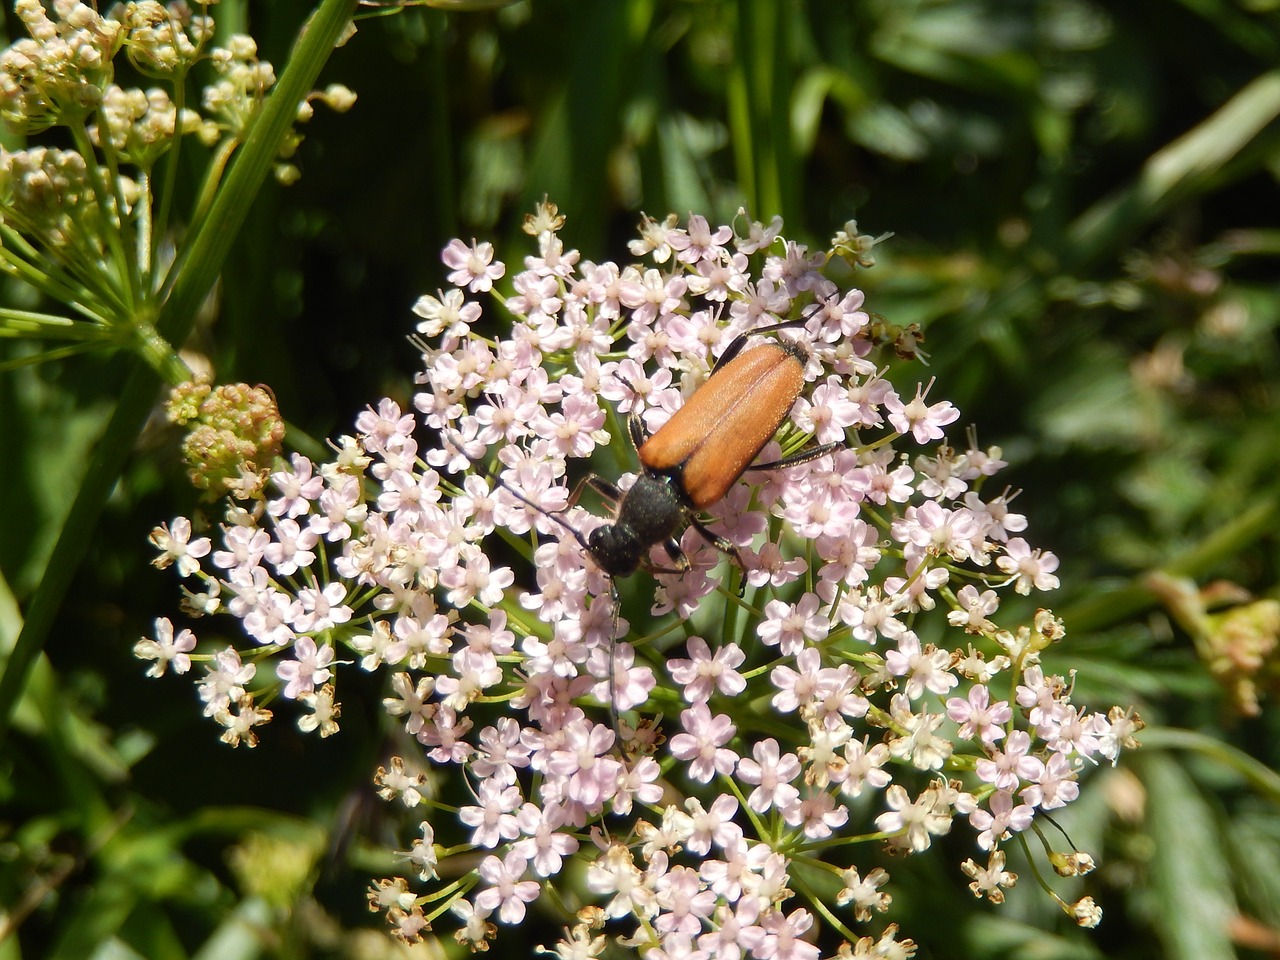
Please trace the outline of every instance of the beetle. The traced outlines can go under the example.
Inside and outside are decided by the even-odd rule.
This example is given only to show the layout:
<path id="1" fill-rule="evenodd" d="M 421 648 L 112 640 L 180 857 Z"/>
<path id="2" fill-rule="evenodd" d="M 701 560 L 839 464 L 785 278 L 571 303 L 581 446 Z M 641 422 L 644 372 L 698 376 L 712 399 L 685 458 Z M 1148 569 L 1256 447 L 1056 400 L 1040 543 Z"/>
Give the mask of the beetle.
<path id="1" fill-rule="evenodd" d="M 709 530 L 695 514 L 717 503 L 746 471 L 790 467 L 813 460 L 844 446 L 839 442 L 821 444 L 769 463 L 752 466 L 754 459 L 782 425 L 804 385 L 805 350 L 798 342 L 778 340 L 746 347 L 752 336 L 804 325 L 812 315 L 773 324 L 737 336 L 718 361 L 709 377 L 659 430 L 647 436 L 640 413 L 634 410 L 628 417 L 628 431 L 642 468 L 634 484 L 625 492 L 598 475 L 588 475 L 578 484 L 569 499 L 569 507 L 576 502 L 584 485 L 589 485 L 615 506 L 614 521 L 597 527 L 585 536 L 555 514 L 547 514 L 567 529 L 609 578 L 629 576 L 642 566 L 655 572 L 679 573 L 690 566 L 675 536 L 680 529 L 690 525 L 741 568 L 741 559 L 735 544 Z M 661 543 L 675 568 L 657 567 L 648 561 L 648 550 Z M 529 506 L 547 513 L 510 487 L 506 488 Z"/>
<path id="2" fill-rule="evenodd" d="M 712 532 L 696 514 L 718 502 L 746 471 L 780 468 L 808 462 L 844 447 L 842 442 L 819 444 L 773 462 L 751 465 L 782 424 L 803 388 L 807 351 L 799 342 L 778 340 L 747 346 L 753 336 L 805 325 L 816 310 L 797 319 L 765 326 L 737 336 L 718 360 L 708 378 L 658 431 L 648 436 L 638 409 L 628 416 L 628 431 L 642 468 L 638 477 L 626 492 L 598 475 L 588 474 L 574 488 L 566 507 L 572 507 L 588 484 L 614 506 L 614 518 L 584 534 L 556 512 L 547 511 L 501 478 L 496 481 L 524 504 L 564 527 L 609 579 L 614 604 L 616 633 L 617 590 L 613 582 L 642 568 L 659 573 L 678 573 L 689 570 L 689 562 L 675 535 L 689 525 L 742 569 L 740 553 L 734 543 Z M 649 550 L 660 543 L 675 567 L 659 567 L 649 560 Z M 609 705 L 616 729 L 616 670 L 609 671 Z"/>

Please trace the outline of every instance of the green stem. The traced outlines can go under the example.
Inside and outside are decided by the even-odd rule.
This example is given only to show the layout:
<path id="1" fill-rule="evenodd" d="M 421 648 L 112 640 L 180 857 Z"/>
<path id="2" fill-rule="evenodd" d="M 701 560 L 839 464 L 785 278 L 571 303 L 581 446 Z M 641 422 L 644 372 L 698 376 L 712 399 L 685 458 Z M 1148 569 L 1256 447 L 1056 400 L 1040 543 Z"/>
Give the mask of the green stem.
<path id="1" fill-rule="evenodd" d="M 108 302 L 115 301 L 126 307 L 133 305 L 135 301 L 129 288 L 127 267 L 132 266 L 131 245 L 121 236 L 122 232 L 132 235 L 132 228 L 118 193 L 113 187 L 120 182 L 119 168 L 108 136 L 101 137 L 102 156 L 106 158 L 106 164 L 101 162 L 85 127 L 80 124 L 71 124 L 69 128 L 76 150 L 86 163 L 87 181 L 92 188 L 97 202 L 98 224 L 92 224 L 80 218 L 81 230 L 72 232 L 73 237 L 100 238 L 110 255 L 107 259 L 118 269 L 112 273 L 101 269 L 83 271 L 88 277 L 114 280 L 119 286 L 100 291 Z M 82 250 L 82 256 L 90 258 L 90 264 L 99 258 L 90 246 Z M 110 228 L 113 216 L 119 218 L 119 231 Z"/>
<path id="2" fill-rule="evenodd" d="M 808 901 L 822 916 L 830 926 L 851 943 L 857 942 L 858 938 L 844 923 L 815 891 L 798 875 L 794 874 L 790 877 L 790 881 Z"/>
<path id="3" fill-rule="evenodd" d="M 86 285 L 85 271 L 77 268 L 76 264 L 97 263 L 103 260 L 101 253 L 87 242 L 87 238 L 98 235 L 101 227 L 95 222 L 88 224 L 85 219 L 74 214 L 70 217 L 76 226 L 70 232 L 70 242 L 62 245 L 40 241 L 40 247 L 35 246 L 18 232 L 25 230 L 31 236 L 40 236 L 41 231 L 8 207 L 2 212 L 6 222 L 0 229 L 4 248 L 0 255 L 3 259 L 3 270 L 42 292 L 51 299 L 80 310 L 80 304 L 87 305 L 80 311 L 97 317 L 118 316 L 121 312 L 114 297 L 103 298 L 97 290 Z"/>
<path id="4" fill-rule="evenodd" d="M 1202 578 L 1220 562 L 1239 553 L 1258 539 L 1273 532 L 1278 502 L 1273 498 L 1258 503 L 1190 549 L 1178 555 L 1162 568 L 1164 573 L 1177 577 Z M 1147 586 L 1143 575 L 1114 590 L 1104 592 L 1100 591 L 1057 612 L 1072 632 L 1094 631 L 1114 625 L 1157 605 L 1160 598 Z"/>
<path id="5" fill-rule="evenodd" d="M 47 350 L 27 356 L 21 356 L 8 360 L 0 362 L 0 374 L 23 367 L 47 363 L 86 353 L 101 355 L 104 347 L 99 343 L 85 341 L 61 347 Z"/>
<path id="6" fill-rule="evenodd" d="M 1070 906 L 1053 890 L 1043 875 L 1032 853 L 1024 832 L 1015 836 L 1024 853 L 1033 877 L 1042 890 L 1069 915 L 1072 911 Z"/>
<path id="7" fill-rule="evenodd" d="M 728 87 L 730 128 L 735 160 L 750 212 L 759 217 L 766 211 L 777 211 L 788 217 L 799 191 L 791 133 L 791 102 L 794 78 L 789 64 L 789 44 L 794 10 L 773 0 L 737 0 L 734 27 L 738 51 L 731 67 Z"/>
<path id="8" fill-rule="evenodd" d="M 24 228 L 10 210 L 5 210 L 4 215 L 14 223 L 0 223 L 0 271 L 16 278 L 45 294 L 49 299 L 66 304 L 97 323 L 105 323 L 104 318 L 111 315 L 109 308 L 71 274 L 52 251 L 43 253 L 29 242 L 19 231 Z"/>
<path id="9" fill-rule="evenodd" d="M 183 115 L 186 99 L 186 84 L 188 72 L 185 67 L 174 77 L 171 98 L 175 111 L 175 134 L 172 146 L 164 159 L 163 170 L 163 183 L 160 190 L 160 210 L 153 223 L 154 235 L 163 237 L 168 229 L 180 168 L 179 162 L 185 137 L 191 135 L 184 127 Z M 156 268 L 153 255 L 147 266 L 147 290 L 155 289 L 154 272 Z M 203 51 L 204 43 L 203 39 L 200 45 Z"/>
<path id="10" fill-rule="evenodd" d="M 151 323 L 139 319 L 132 331 L 133 337 L 133 346 L 136 352 L 158 376 L 164 382 L 172 387 L 191 379 L 191 372 L 169 341 L 165 339 Z"/>
<path id="11" fill-rule="evenodd" d="M 206 217 L 211 212 L 213 202 L 218 195 L 218 186 L 235 150 L 240 144 L 236 139 L 228 139 L 219 144 L 210 163 L 198 198 L 193 210 L 190 229 L 193 233 L 199 233 Z M 189 255 L 187 251 L 191 248 L 185 246 L 176 252 L 175 262 L 170 265 L 160 296 L 162 300 L 167 299 L 185 270 L 185 262 Z"/>
<path id="12" fill-rule="evenodd" d="M 0 307 L 0 337 L 31 338 L 37 337 L 61 339 L 91 340 L 99 344 L 111 337 L 110 333 L 101 325 L 60 316 Z"/>
<path id="13" fill-rule="evenodd" d="M 302 31 L 280 80 L 266 101 L 203 224 L 191 237 L 188 257 L 156 324 L 157 335 L 176 345 L 185 341 L 257 193 L 270 172 L 280 143 L 295 119 L 297 107 L 312 86 L 356 8 L 356 0 L 323 0 Z M 0 679 L 0 739 L 5 735 L 30 668 L 48 636 L 68 586 L 82 560 L 106 500 L 118 480 L 154 402 L 158 379 L 155 369 L 131 354 L 126 361 L 131 368 L 118 404 L 96 448 L 28 611 L 25 623 Z"/>
<path id="14" fill-rule="evenodd" d="M 1196 753 L 1210 760 L 1221 768 L 1232 771 L 1247 780 L 1252 790 L 1267 797 L 1273 804 L 1280 801 L 1280 775 L 1241 750 L 1214 737 L 1192 730 L 1163 727 L 1154 727 L 1145 729 L 1141 735 L 1143 750 L 1182 750 Z"/>
<path id="15" fill-rule="evenodd" d="M 759 195 L 752 121 L 748 77 L 748 65 L 749 32 L 745 29 L 748 13 L 740 3 L 736 4 L 735 37 L 739 49 L 730 64 L 726 86 L 729 127 L 736 177 L 754 215 L 758 212 Z"/>

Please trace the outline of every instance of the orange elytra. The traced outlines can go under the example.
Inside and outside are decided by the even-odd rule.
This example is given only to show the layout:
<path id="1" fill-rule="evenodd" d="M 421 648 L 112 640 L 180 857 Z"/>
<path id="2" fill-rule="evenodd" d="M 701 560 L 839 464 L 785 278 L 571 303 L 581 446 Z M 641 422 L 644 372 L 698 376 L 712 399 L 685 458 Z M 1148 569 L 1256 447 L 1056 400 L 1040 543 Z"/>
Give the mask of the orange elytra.
<path id="1" fill-rule="evenodd" d="M 737 353 L 727 362 L 718 363 L 712 375 L 662 427 L 639 446 L 638 457 L 647 470 L 672 477 L 690 507 L 703 509 L 721 500 L 781 426 L 804 385 L 804 353 L 795 343 L 778 342 L 756 346 Z"/>

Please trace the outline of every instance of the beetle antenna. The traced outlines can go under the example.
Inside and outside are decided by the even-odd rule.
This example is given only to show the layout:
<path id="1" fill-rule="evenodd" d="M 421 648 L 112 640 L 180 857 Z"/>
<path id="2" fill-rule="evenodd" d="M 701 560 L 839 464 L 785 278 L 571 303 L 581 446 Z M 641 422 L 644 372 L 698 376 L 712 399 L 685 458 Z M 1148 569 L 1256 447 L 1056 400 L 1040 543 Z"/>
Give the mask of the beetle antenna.
<path id="1" fill-rule="evenodd" d="M 498 475 L 491 473 L 491 479 L 517 499 L 530 508 L 556 523 L 568 532 L 580 545 L 588 556 L 590 556 L 588 541 L 582 533 L 557 513 L 546 509 L 533 501 L 511 484 Z"/>
<path id="2" fill-rule="evenodd" d="M 566 530 L 580 545 L 589 557 L 590 551 L 586 537 L 577 529 L 557 513 L 539 505 L 495 471 L 493 464 L 485 468 L 485 475 L 493 482 L 504 489 L 516 499 L 532 510 L 551 520 Z M 474 465 L 478 462 L 466 454 L 460 439 L 445 434 L 449 441 L 459 454 Z"/>
<path id="3" fill-rule="evenodd" d="M 609 581 L 612 616 L 611 628 L 608 643 L 608 668 L 609 672 L 608 691 L 608 706 L 611 724 L 617 738 L 620 753 L 622 749 L 620 727 L 617 707 L 616 684 L 617 678 L 616 673 L 617 669 L 616 650 L 617 635 L 620 616 L 620 600 L 616 585 L 611 577 Z"/>
<path id="4" fill-rule="evenodd" d="M 617 709 L 616 686 L 616 639 L 620 617 L 620 598 L 613 576 L 608 576 L 610 600 L 612 611 L 611 629 L 608 638 L 608 705 L 612 728 L 617 733 L 620 728 Z M 581 546 L 585 555 L 595 561 L 595 557 L 584 534 L 558 514 L 539 505 L 512 484 L 507 481 L 490 466 L 485 471 L 489 478 L 526 506 L 556 523 L 569 533 Z M 449 441 L 461 456 L 476 464 L 466 453 L 458 439 L 448 436 Z M 570 501 L 570 506 L 577 498 L 576 490 Z"/>

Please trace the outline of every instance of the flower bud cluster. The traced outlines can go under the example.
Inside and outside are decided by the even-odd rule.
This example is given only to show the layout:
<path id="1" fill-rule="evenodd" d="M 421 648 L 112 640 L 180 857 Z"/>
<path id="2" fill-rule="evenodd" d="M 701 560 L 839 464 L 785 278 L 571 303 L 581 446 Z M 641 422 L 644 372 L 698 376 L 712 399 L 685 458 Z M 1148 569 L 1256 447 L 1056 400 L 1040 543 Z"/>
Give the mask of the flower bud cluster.
<path id="1" fill-rule="evenodd" d="M 16 320 L 0 316 L 0 336 L 31 336 L 43 329 L 56 329 L 59 337 L 135 345 L 149 341 L 148 323 L 160 310 L 147 299 L 173 288 L 165 274 L 166 265 L 184 262 L 160 245 L 172 238 L 168 214 L 189 207 L 154 192 L 179 181 L 151 174 L 161 159 L 177 151 L 185 134 L 195 134 L 205 147 L 215 147 L 206 186 L 212 188 L 276 80 L 272 65 L 259 59 L 253 38 L 233 34 L 222 48 L 211 45 L 215 23 L 182 0 L 164 4 L 151 0 L 115 4 L 106 14 L 79 0 L 17 0 L 14 8 L 30 35 L 0 51 L 0 119 L 24 136 L 63 126 L 74 149 L 31 148 L 13 153 L 0 146 L 0 221 L 22 236 L 11 235 L 0 248 L 0 269 L 75 309 L 70 330 L 65 318 L 28 315 Z M 306 121 L 316 99 L 339 111 L 351 107 L 355 95 L 337 85 L 309 95 L 298 107 L 297 122 Z M 201 60 L 210 63 L 217 79 L 202 91 L 203 113 L 184 106 L 195 101 L 186 88 L 191 69 Z M 115 59 L 122 49 L 139 72 L 158 81 L 148 89 L 115 84 Z M 293 182 L 300 174 L 289 161 L 302 138 L 290 129 L 278 146 L 277 180 Z"/>
<path id="2" fill-rule="evenodd" d="M 232 37 L 225 48 L 214 48 L 210 60 L 219 78 L 204 88 L 202 102 L 206 112 L 221 122 L 238 140 L 246 131 L 262 98 L 276 80 L 271 63 L 257 59 L 256 42 L 245 34 Z"/>
<path id="3" fill-rule="evenodd" d="M 125 44 L 130 61 L 144 75 L 158 78 L 181 75 L 197 61 L 205 45 L 213 36 L 214 22 L 211 17 L 195 14 L 183 0 L 166 4 L 153 0 L 130 1 L 120 9 L 118 15 L 127 32 Z"/>
<path id="4" fill-rule="evenodd" d="M 123 38 L 123 28 L 117 20 L 100 15 L 94 8 L 77 0 L 56 0 L 51 4 L 53 17 L 40 0 L 16 0 L 13 9 L 30 34 L 30 39 L 20 39 L 0 53 L 0 117 L 16 131 L 30 135 L 71 118 L 81 119 L 101 104 L 104 91 L 112 76 L 112 60 Z"/>
<path id="5" fill-rule="evenodd" d="M 279 458 L 285 427 L 273 398 L 265 388 L 234 384 L 213 387 L 202 377 L 174 390 L 167 407 L 168 419 L 187 428 L 183 446 L 183 457 L 190 469 L 193 485 L 212 494 L 214 500 L 228 493 L 241 500 L 259 499 L 270 466 Z"/>
<path id="6" fill-rule="evenodd" d="M 203 120 L 196 111 L 184 108 L 180 127 L 177 108 L 166 91 L 157 87 L 144 91 L 138 88 L 125 89 L 113 84 L 106 89 L 101 113 L 103 128 L 96 124 L 90 125 L 89 134 L 95 146 L 102 146 L 101 136 L 104 128 L 111 146 L 123 162 L 144 169 L 150 169 L 169 148 L 178 133 L 202 129 Z"/>
<path id="7" fill-rule="evenodd" d="M 1123 712 L 1097 713 L 1073 704 L 1071 682 L 1043 668 L 1041 653 L 1065 631 L 1047 610 L 1009 628 L 998 625 L 1003 597 L 1054 589 L 1056 558 L 1029 545 L 1010 490 L 991 493 L 988 481 L 1005 466 L 997 450 L 941 442 L 960 413 L 909 368 L 918 337 L 865 312 L 861 291 L 839 287 L 826 271 L 870 256 L 872 243 L 849 224 L 829 251 L 813 251 L 780 235 L 783 224 L 644 221 L 631 264 L 593 263 L 562 244 L 556 208 L 544 204 L 525 226 L 537 248 L 511 278 L 489 244 L 452 241 L 443 253 L 451 287 L 416 304 L 425 362 L 412 414 L 387 399 L 361 415 L 328 464 L 297 455 L 276 469 L 260 508 L 233 507 L 216 548 L 180 518 L 154 535 L 163 562 L 205 585 L 188 596 L 190 610 L 238 616 L 251 642 L 198 656 L 165 620 L 140 655 L 177 666 L 204 659 L 200 696 L 234 743 L 271 717 L 255 704 L 267 696 L 304 702 L 308 728 L 334 733 L 341 650 L 364 670 L 390 673 L 386 711 L 421 748 L 377 775 L 382 796 L 429 809 L 407 858 L 425 884 L 437 880 L 437 864 L 457 855 L 461 878 L 439 892 L 416 896 L 403 878 L 378 883 L 369 900 L 407 940 L 451 912 L 459 940 L 481 949 L 502 925 L 518 924 L 552 884 L 580 882 L 571 899 L 595 903 L 555 950 L 575 956 L 603 925 L 648 956 L 818 957 L 818 927 L 845 941 L 839 956 L 911 956 L 892 924 L 875 937 L 852 932 L 891 908 L 891 878 L 864 844 L 920 855 L 962 822 L 989 866 L 963 865 L 976 894 L 998 902 L 1016 878 L 1003 869 L 1003 844 L 1078 797 L 1081 768 L 1116 757 L 1140 722 Z M 658 543 L 644 561 L 652 574 L 615 584 L 600 570 L 589 531 L 609 521 L 579 505 L 570 487 L 596 464 L 617 474 L 636 462 L 622 417 L 635 416 L 652 435 L 690 398 L 735 338 L 786 319 L 808 382 L 761 462 L 821 442 L 835 451 L 786 469 L 746 473 L 707 513 L 707 527 L 738 551 L 740 574 L 692 523 L 674 553 Z M 485 298 L 507 317 L 483 324 Z"/>
<path id="8" fill-rule="evenodd" d="M 74 151 L 42 147 L 11 153 L 0 149 L 0 208 L 6 211 L 5 219 L 13 226 L 30 234 L 39 233 L 50 246 L 61 247 L 69 245 L 88 234 L 96 236 L 101 232 L 100 211 L 82 155 Z"/>

